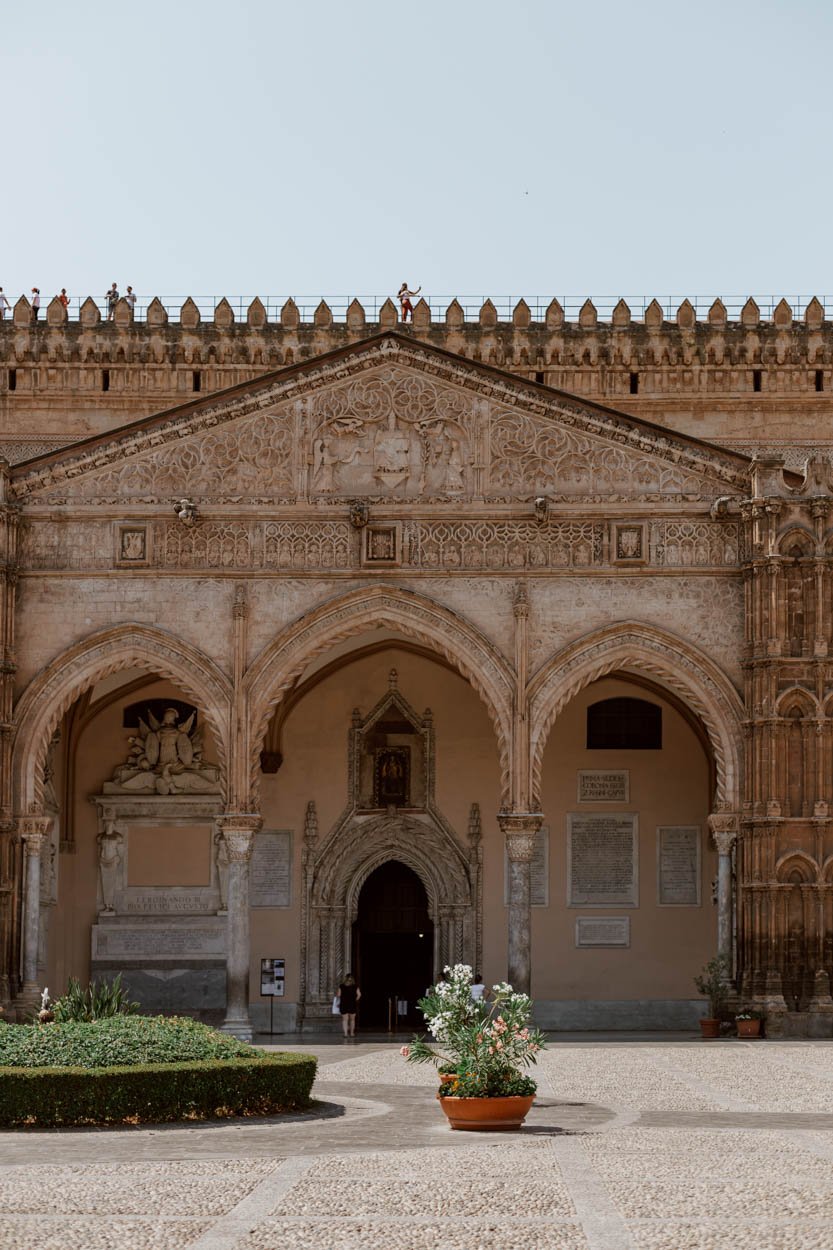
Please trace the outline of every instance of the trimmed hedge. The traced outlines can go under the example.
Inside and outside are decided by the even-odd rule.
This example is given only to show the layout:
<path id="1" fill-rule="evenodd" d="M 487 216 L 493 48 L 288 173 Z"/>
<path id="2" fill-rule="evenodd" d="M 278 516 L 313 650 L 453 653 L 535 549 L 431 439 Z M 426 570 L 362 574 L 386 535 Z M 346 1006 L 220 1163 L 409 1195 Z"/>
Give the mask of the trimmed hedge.
<path id="1" fill-rule="evenodd" d="M 57 1126 L 153 1122 L 252 1115 L 267 1115 L 308 1106 L 317 1065 L 314 1057 L 284 1052 L 248 1058 L 97 1068 L 64 1067 L 0 1068 L 0 1127 Z"/>

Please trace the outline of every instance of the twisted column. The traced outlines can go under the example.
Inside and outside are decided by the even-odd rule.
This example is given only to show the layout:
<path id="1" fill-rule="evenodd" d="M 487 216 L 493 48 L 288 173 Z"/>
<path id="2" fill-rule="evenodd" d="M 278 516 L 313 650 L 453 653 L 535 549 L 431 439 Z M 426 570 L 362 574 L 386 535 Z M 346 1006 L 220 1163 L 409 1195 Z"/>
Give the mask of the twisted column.
<path id="1" fill-rule="evenodd" d="M 41 853 L 47 841 L 52 818 L 44 816 L 29 816 L 18 819 L 18 829 L 24 847 L 25 867 L 23 932 L 23 984 L 18 1004 L 24 1011 L 33 1010 L 40 1004 L 40 990 L 37 979 L 40 915 Z"/>
<path id="2" fill-rule="evenodd" d="M 718 813 L 708 816 L 708 825 L 718 852 L 718 953 L 727 960 L 727 968 L 731 969 L 732 955 L 733 911 L 732 876 L 732 848 L 737 837 L 737 817 L 731 813 Z"/>
<path id="3" fill-rule="evenodd" d="M 262 817 L 256 813 L 230 813 L 217 817 L 217 824 L 226 846 L 228 857 L 228 881 L 226 947 L 226 1016 L 221 1029 L 245 1041 L 251 1040 L 252 1032 L 249 1011 L 250 920 L 249 913 L 249 867 L 256 834 L 262 826 Z"/>
<path id="4" fill-rule="evenodd" d="M 530 865 L 535 846 L 535 839 L 543 819 L 542 813 L 501 811 L 498 815 L 499 824 L 504 836 L 509 864 L 508 963 L 508 980 L 517 991 L 529 994 L 531 982 L 531 920 L 530 897 Z"/>

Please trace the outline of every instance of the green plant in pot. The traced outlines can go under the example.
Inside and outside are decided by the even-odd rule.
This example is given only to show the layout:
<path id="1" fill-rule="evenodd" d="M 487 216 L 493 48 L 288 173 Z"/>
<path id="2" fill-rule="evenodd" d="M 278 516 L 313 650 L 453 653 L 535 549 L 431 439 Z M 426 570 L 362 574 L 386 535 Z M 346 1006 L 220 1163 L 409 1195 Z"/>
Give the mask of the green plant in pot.
<path id="1" fill-rule="evenodd" d="M 532 1000 L 526 995 L 517 993 L 506 982 L 493 986 L 489 999 L 472 997 L 472 969 L 465 964 L 445 968 L 445 979 L 432 986 L 418 1005 L 430 1029 L 432 1040 L 420 1035 L 400 1051 L 412 1063 L 432 1063 L 438 1070 L 441 1083 L 437 1097 L 453 1129 L 518 1129 L 533 1102 L 537 1085 L 523 1070 L 534 1064 L 546 1043 L 543 1033 L 531 1024 Z"/>
<path id="2" fill-rule="evenodd" d="M 695 976 L 694 983 L 699 993 L 709 1000 L 709 1016 L 700 1019 L 701 1035 L 705 1038 L 719 1038 L 721 1018 L 726 1009 L 728 994 L 729 963 L 725 956 L 717 955 L 706 964 L 699 975 Z"/>

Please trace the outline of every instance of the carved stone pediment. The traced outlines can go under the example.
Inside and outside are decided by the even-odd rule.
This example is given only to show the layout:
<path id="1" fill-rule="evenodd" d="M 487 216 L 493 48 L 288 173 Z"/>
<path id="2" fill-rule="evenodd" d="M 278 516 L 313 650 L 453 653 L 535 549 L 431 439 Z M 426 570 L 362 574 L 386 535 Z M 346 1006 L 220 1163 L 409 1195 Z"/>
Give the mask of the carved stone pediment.
<path id="1" fill-rule="evenodd" d="M 356 498 L 382 502 L 529 501 L 543 493 L 551 500 L 653 500 L 663 498 L 712 498 L 746 491 L 748 458 L 546 388 L 391 333 L 385 334 L 29 462 L 12 471 L 12 490 L 17 500 L 59 504 L 165 504 L 185 494 L 203 509 L 214 504 L 276 505 L 297 503 L 354 505 Z"/>

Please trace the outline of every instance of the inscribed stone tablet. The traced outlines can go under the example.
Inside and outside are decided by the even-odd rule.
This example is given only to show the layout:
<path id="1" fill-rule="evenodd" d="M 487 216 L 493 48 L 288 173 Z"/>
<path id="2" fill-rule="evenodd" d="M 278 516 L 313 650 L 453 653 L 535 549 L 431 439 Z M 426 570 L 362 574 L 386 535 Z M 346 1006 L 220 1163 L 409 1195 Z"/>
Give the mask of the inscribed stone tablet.
<path id="1" fill-rule="evenodd" d="M 580 917 L 576 920 L 575 943 L 576 947 L 626 947 L 630 946 L 629 917 Z"/>
<path id="2" fill-rule="evenodd" d="M 657 827 L 658 904 L 664 906 L 700 906 L 700 828 L 696 826 Z"/>
<path id="3" fill-rule="evenodd" d="M 147 925 L 95 925 L 92 929 L 92 961 L 121 960 L 151 962 L 158 960 L 198 960 L 224 957 L 225 951 L 225 923 L 210 925 L 179 927 L 166 927 Z"/>
<path id="4" fill-rule="evenodd" d="M 638 817 L 636 813 L 576 813 L 567 813 L 568 831 L 568 903 L 572 906 L 638 906 Z"/>
<path id="5" fill-rule="evenodd" d="M 543 824 L 536 834 L 535 847 L 530 865 L 530 905 L 534 907 L 548 907 L 549 900 L 549 827 Z M 509 865 L 508 856 L 504 848 L 504 904 L 509 905 Z"/>
<path id="6" fill-rule="evenodd" d="M 250 872 L 250 906 L 254 908 L 265 907 L 289 907 L 291 902 L 291 831 L 263 830 L 255 836 Z"/>
<path id="7" fill-rule="evenodd" d="M 614 802 L 629 803 L 629 771 L 578 770 L 577 801 L 581 803 L 589 803 Z"/>

